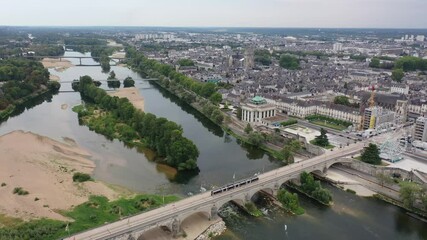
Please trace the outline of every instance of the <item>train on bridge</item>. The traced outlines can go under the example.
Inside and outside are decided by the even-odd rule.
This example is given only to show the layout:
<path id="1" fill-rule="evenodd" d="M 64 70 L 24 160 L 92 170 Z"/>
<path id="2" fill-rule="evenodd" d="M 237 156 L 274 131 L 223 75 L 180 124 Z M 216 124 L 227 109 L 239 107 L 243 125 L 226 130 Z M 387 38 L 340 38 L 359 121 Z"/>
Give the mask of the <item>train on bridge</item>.
<path id="1" fill-rule="evenodd" d="M 259 177 L 257 176 L 246 179 L 242 180 L 241 180 L 237 182 L 231 183 L 217 189 L 211 191 L 211 196 L 225 192 L 233 189 L 236 188 L 246 185 L 259 180 Z"/>

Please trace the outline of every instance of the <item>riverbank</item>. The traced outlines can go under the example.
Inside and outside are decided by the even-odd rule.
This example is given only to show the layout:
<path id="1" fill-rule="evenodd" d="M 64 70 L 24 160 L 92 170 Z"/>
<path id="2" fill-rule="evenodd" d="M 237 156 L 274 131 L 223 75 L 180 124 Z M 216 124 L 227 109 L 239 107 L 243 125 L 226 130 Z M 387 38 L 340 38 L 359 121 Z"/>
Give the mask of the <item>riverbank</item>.
<path id="1" fill-rule="evenodd" d="M 247 134 L 243 133 L 243 129 L 237 129 L 232 126 L 232 118 L 229 124 L 225 123 L 220 124 L 216 122 L 209 116 L 204 113 L 201 108 L 202 107 L 195 103 L 189 103 L 183 100 L 183 97 L 174 92 L 170 89 L 160 83 L 160 81 L 153 81 L 153 84 L 168 92 L 184 102 L 191 107 L 197 111 L 205 117 L 214 124 L 218 126 L 224 131 L 228 134 L 231 135 L 242 142 L 251 146 L 253 146 L 259 148 L 263 150 L 269 155 L 277 159 L 280 158 L 280 149 L 272 147 L 271 144 L 267 145 L 268 144 L 263 144 L 260 146 L 255 146 L 248 141 Z M 207 101 L 209 100 L 204 99 Z"/>
<path id="2" fill-rule="evenodd" d="M 0 213 L 13 217 L 26 220 L 38 218 L 46 218 L 60 220 L 64 221 L 69 219 L 58 213 L 58 210 L 67 210 L 88 200 L 90 195 L 102 195 L 112 199 L 117 199 L 120 194 L 103 183 L 95 181 L 90 181 L 82 183 L 73 183 L 73 174 L 76 172 L 91 174 L 95 168 L 95 164 L 90 158 L 90 154 L 86 151 L 78 146 L 73 140 L 67 138 L 67 143 L 59 142 L 44 136 L 39 135 L 29 132 L 16 131 L 0 136 L 0 163 L 2 167 L 0 169 L 0 182 L 4 183 L 0 190 L 0 194 L 2 201 L 0 201 Z M 15 188 L 21 188 L 25 191 L 29 191 L 27 195 L 19 195 L 13 193 Z"/>
<path id="3" fill-rule="evenodd" d="M 51 95 L 56 93 L 57 91 L 56 90 L 48 89 L 44 88 L 44 89 L 34 92 L 31 94 L 22 98 L 17 100 L 11 104 L 5 109 L 0 111 L 0 122 L 6 120 L 17 112 L 19 112 L 18 108 L 19 109 L 22 108 L 25 104 L 33 100 L 50 94 Z"/>
<path id="4" fill-rule="evenodd" d="M 329 169 L 326 175 L 325 180 L 337 185 L 339 187 L 346 191 L 354 191 L 355 194 L 362 197 L 371 197 L 375 195 L 376 193 L 363 185 L 358 181 L 352 177 L 345 173 L 336 169 Z"/>
<path id="5" fill-rule="evenodd" d="M 45 68 L 53 68 L 57 71 L 60 72 L 64 71 L 69 68 L 75 66 L 68 60 L 52 58 L 43 58 L 41 62 Z"/>

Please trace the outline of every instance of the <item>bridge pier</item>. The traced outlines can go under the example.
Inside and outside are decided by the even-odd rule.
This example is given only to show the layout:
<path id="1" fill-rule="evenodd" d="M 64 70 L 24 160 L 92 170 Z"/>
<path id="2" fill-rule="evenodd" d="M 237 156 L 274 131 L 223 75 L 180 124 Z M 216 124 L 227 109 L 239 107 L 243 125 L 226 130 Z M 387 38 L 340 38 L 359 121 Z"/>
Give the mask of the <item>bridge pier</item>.
<path id="1" fill-rule="evenodd" d="M 175 218 L 174 218 L 171 225 L 171 229 L 173 238 L 177 238 L 179 235 L 181 231 L 181 227 L 180 225 L 181 223 L 179 219 Z"/>
<path id="2" fill-rule="evenodd" d="M 216 220 L 218 217 L 218 209 L 215 205 L 211 208 L 211 212 L 209 217 L 209 221 Z"/>
<path id="3" fill-rule="evenodd" d="M 82 65 L 82 58 L 79 58 L 80 65 Z"/>

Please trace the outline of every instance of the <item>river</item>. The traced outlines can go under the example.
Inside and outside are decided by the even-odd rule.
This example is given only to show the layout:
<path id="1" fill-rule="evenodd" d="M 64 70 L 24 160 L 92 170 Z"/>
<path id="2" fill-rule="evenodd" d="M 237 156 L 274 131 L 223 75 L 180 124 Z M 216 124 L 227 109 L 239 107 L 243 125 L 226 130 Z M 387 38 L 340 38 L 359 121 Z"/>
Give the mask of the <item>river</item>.
<path id="1" fill-rule="evenodd" d="M 179 176 L 173 180 L 155 163 L 148 160 L 150 152 L 128 147 L 116 140 L 111 141 L 84 126 L 80 126 L 76 115 L 70 108 L 81 103 L 81 99 L 78 93 L 62 92 L 0 124 L 0 135 L 16 130 L 30 131 L 59 140 L 65 137 L 72 138 L 81 146 L 92 153 L 96 166 L 94 174 L 95 179 L 122 186 L 138 192 L 174 194 L 185 196 L 191 193 L 198 193 L 202 187 L 207 189 L 233 181 L 233 175 L 237 179 L 247 177 L 259 172 L 266 171 L 279 167 L 280 163 L 271 158 L 261 150 L 248 147 L 241 144 L 234 137 L 226 135 L 221 129 L 190 107 L 148 81 L 143 80 L 138 74 L 125 67 L 114 66 L 110 69 L 114 71 L 120 81 L 129 76 L 136 80 L 136 85 L 144 98 L 146 111 L 176 122 L 183 127 L 184 135 L 196 144 L 200 152 L 198 163 L 201 172 L 195 176 Z M 361 198 L 331 187 L 334 196 L 335 204 L 332 208 L 321 207 L 307 199 L 301 198 L 307 213 L 303 216 L 293 217 L 280 212 L 270 213 L 267 217 L 258 219 L 242 216 L 242 220 L 237 223 L 229 223 L 229 231 L 218 239 L 299 239 L 316 237 L 322 239 L 427 239 L 427 225 L 406 215 L 405 212 L 396 207 L 377 200 Z M 98 67 L 73 67 L 61 72 L 51 69 L 51 73 L 60 77 L 61 81 L 71 81 L 83 75 L 89 75 L 97 80 L 105 80 L 109 76 Z M 71 90 L 71 83 L 63 83 L 60 91 Z M 66 52 L 64 56 L 84 56 L 80 53 Z M 94 64 L 92 59 L 83 59 L 83 64 Z M 76 63 L 79 59 L 68 59 Z M 287 233 L 283 231 L 286 223 Z"/>

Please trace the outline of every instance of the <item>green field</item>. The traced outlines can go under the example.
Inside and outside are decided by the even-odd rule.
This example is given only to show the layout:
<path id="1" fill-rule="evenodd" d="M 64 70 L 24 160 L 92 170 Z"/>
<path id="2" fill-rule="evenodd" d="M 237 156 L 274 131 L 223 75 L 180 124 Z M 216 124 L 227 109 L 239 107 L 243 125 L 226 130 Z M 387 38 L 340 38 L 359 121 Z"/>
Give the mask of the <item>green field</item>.
<path id="1" fill-rule="evenodd" d="M 320 147 L 330 150 L 328 149 L 331 149 L 335 148 L 335 146 L 330 144 L 329 145 L 325 147 L 321 146 Z M 314 139 L 310 141 L 310 145 L 311 144 L 318 146 L 320 145 L 315 144 L 315 139 Z"/>
<path id="2" fill-rule="evenodd" d="M 109 201 L 105 196 L 91 196 L 88 201 L 75 207 L 70 211 L 59 211 L 59 213 L 75 221 L 69 223 L 60 221 L 47 219 L 33 220 L 25 222 L 19 219 L 7 217 L 0 215 L 0 239 L 5 240 L 19 239 L 26 240 L 35 240 L 58 239 L 69 235 L 75 233 L 90 229 L 107 223 L 116 221 L 122 218 L 133 215 L 159 207 L 162 205 L 177 201 L 179 198 L 175 196 L 165 196 L 163 201 L 163 196 L 151 195 L 137 195 L 131 198 L 123 198 L 113 201 Z"/>
<path id="3" fill-rule="evenodd" d="M 320 126 L 329 128 L 334 129 L 339 131 L 343 131 L 343 130 L 347 129 L 347 127 L 342 125 L 338 125 L 323 121 L 319 120 L 312 120 L 314 121 L 310 121 L 310 123 Z"/>

